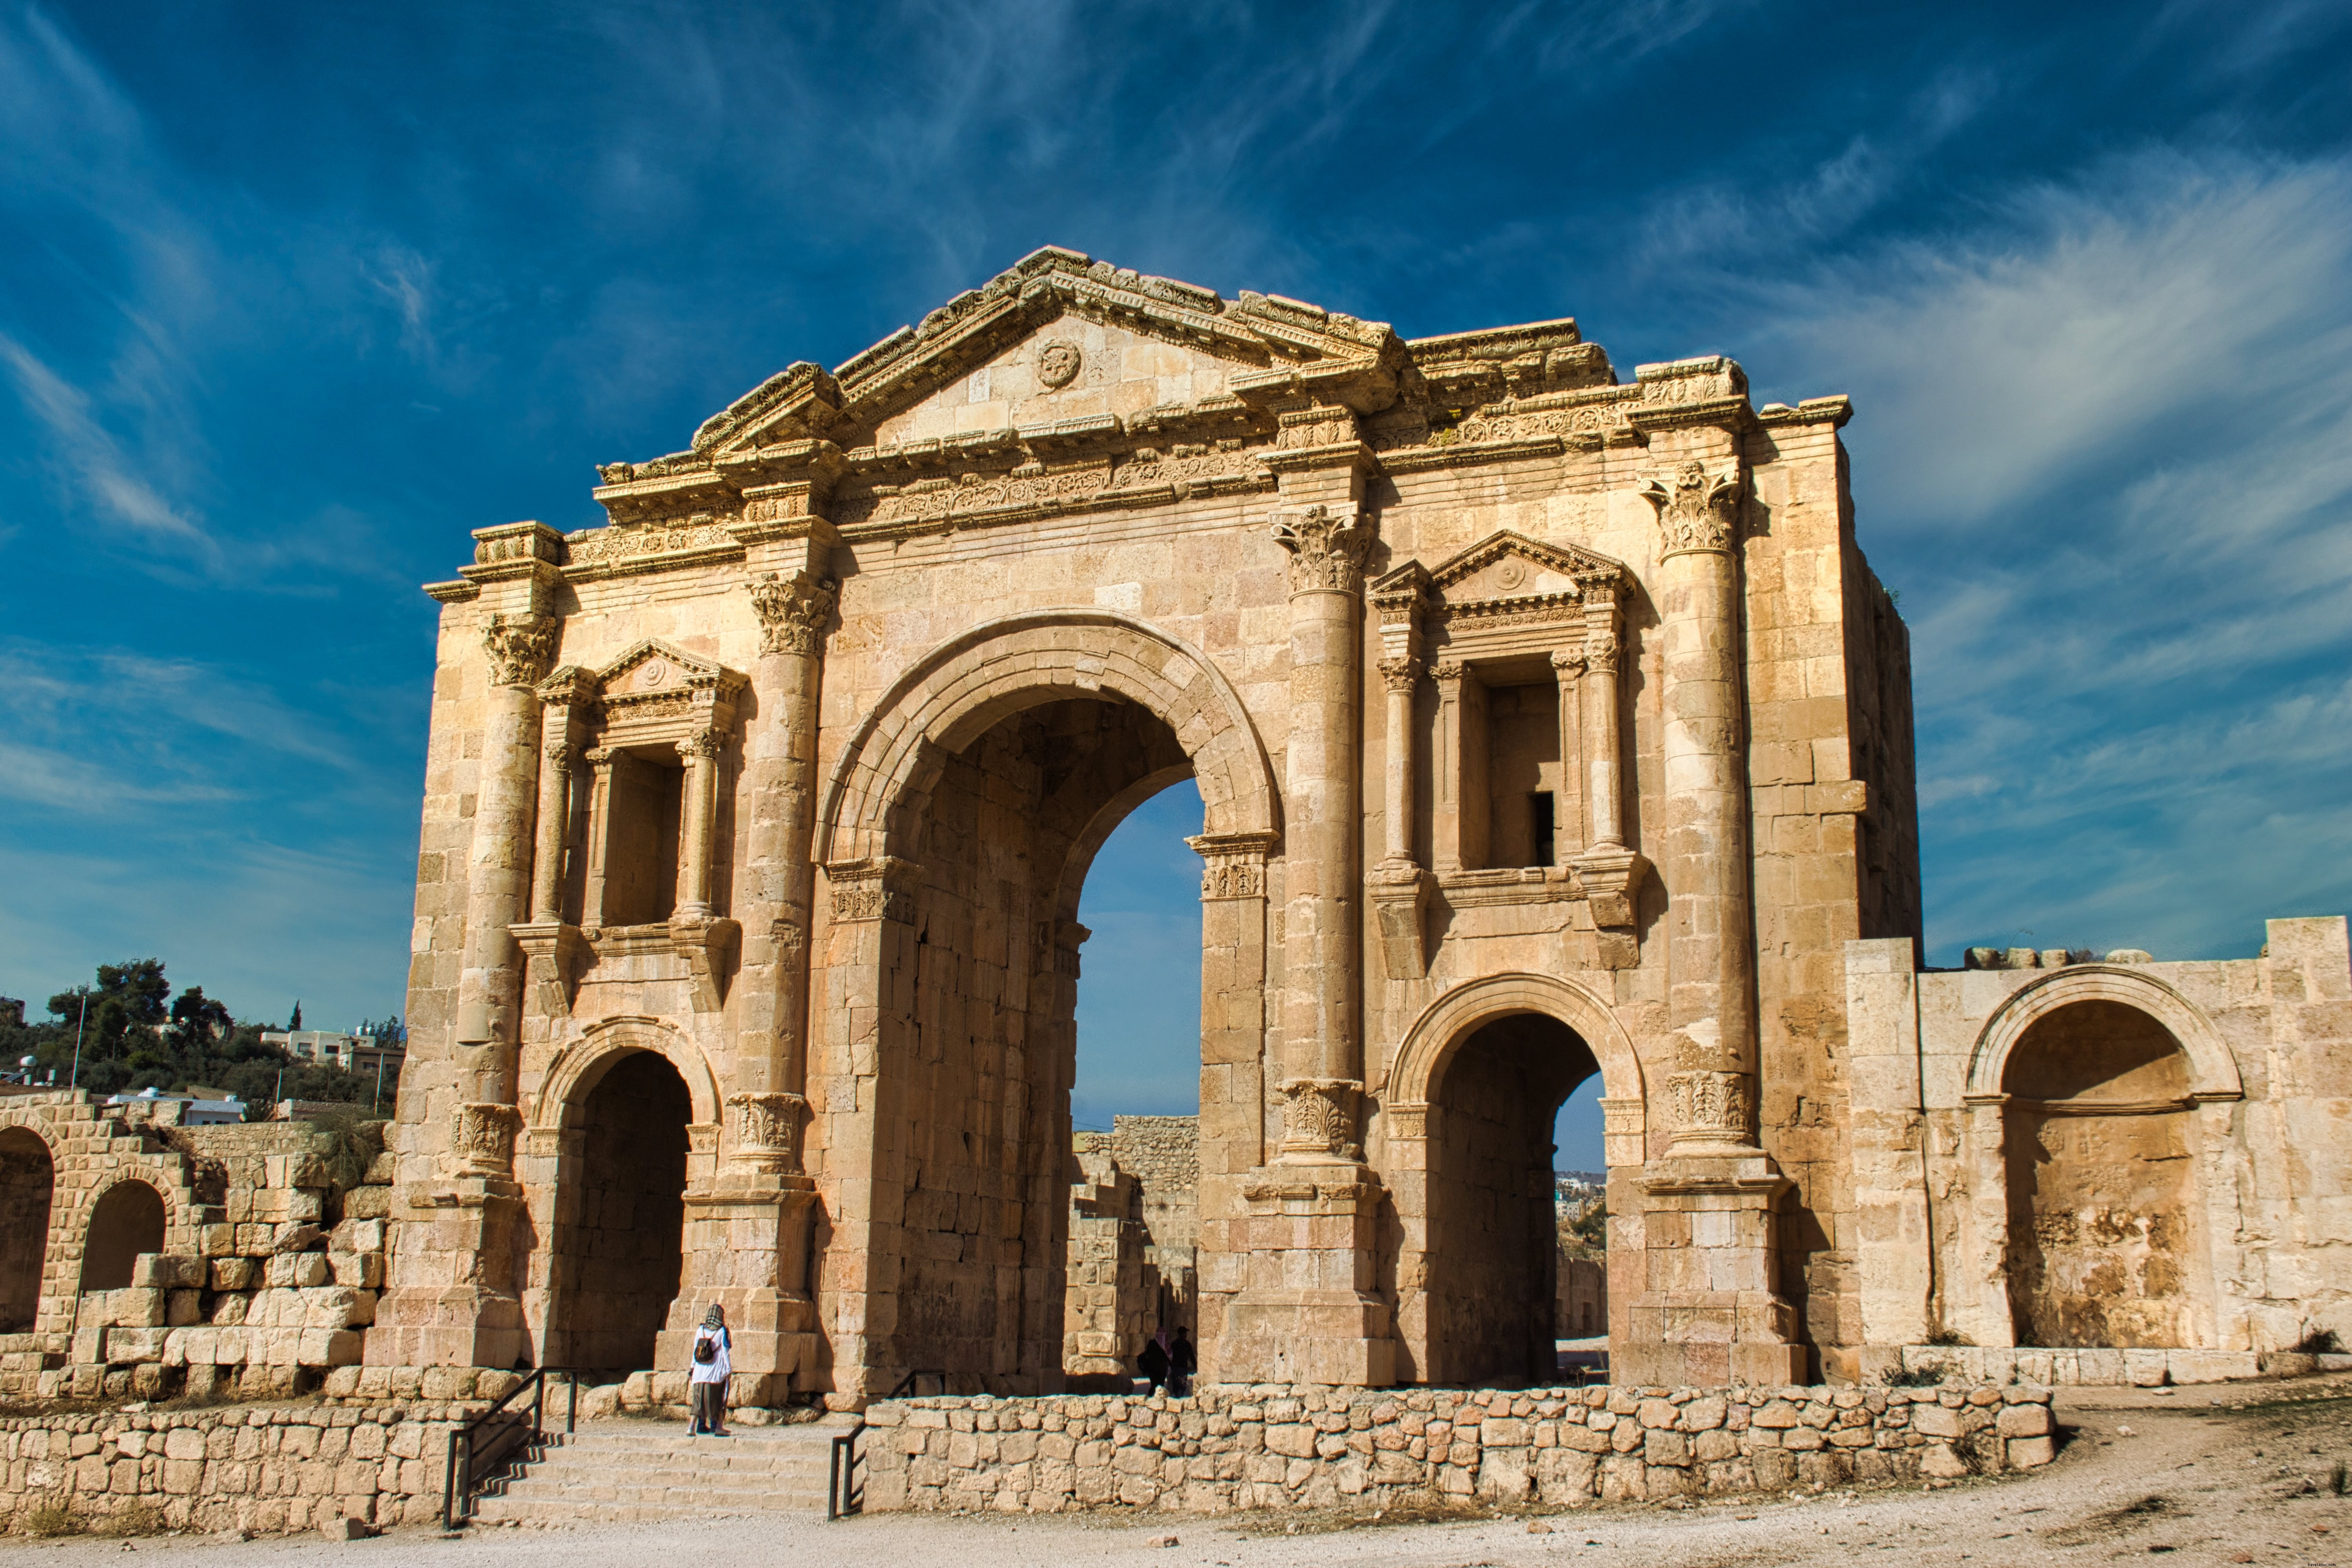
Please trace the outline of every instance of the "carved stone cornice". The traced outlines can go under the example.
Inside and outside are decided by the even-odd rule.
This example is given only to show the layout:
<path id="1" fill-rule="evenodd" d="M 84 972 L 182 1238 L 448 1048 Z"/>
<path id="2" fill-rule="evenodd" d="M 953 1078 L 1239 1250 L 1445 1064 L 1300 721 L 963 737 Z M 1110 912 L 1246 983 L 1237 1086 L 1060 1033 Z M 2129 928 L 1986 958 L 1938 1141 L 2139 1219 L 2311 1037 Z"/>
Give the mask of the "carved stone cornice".
<path id="1" fill-rule="evenodd" d="M 556 580 L 567 557 L 566 541 L 560 531 L 531 520 L 473 531 L 475 542 L 474 562 L 459 568 L 460 578 L 478 587 L 482 584 L 536 578 L 549 583 Z"/>
<path id="2" fill-rule="evenodd" d="M 1354 1136 L 1356 1102 L 1363 1088 L 1359 1080 L 1298 1078 L 1284 1081 L 1277 1087 L 1284 1097 L 1284 1133 L 1280 1146 L 1280 1158 L 1286 1162 L 1351 1161 L 1358 1157 L 1358 1145 Z"/>
<path id="3" fill-rule="evenodd" d="M 1265 868 L 1276 835 L 1265 831 L 1203 835 L 1189 837 L 1186 842 L 1204 861 L 1201 897 L 1205 900 L 1265 898 L 1266 894 Z"/>
<path id="4" fill-rule="evenodd" d="M 1277 510 L 1273 515 L 1272 537 L 1289 553 L 1289 592 L 1293 595 L 1318 592 L 1356 593 L 1361 588 L 1363 563 L 1372 541 L 1372 527 L 1356 507 L 1334 508 L 1318 503 L 1307 507 Z"/>
<path id="5" fill-rule="evenodd" d="M 824 628 L 837 602 L 837 584 L 803 570 L 787 576 L 772 574 L 752 584 L 750 597 L 761 626 L 761 652 L 814 658 L 822 656 Z"/>
<path id="6" fill-rule="evenodd" d="M 1714 466 L 1692 458 L 1669 469 L 1641 471 L 1637 476 L 1640 494 L 1657 508 L 1665 542 L 1661 558 L 1689 552 L 1728 552 L 1738 541 L 1742 476 L 1738 459 Z"/>
<path id="7" fill-rule="evenodd" d="M 537 615 L 509 616 L 494 613 L 482 630 L 483 643 L 490 661 L 493 685 L 532 689 L 546 678 L 553 657 L 559 624 L 554 617 Z"/>

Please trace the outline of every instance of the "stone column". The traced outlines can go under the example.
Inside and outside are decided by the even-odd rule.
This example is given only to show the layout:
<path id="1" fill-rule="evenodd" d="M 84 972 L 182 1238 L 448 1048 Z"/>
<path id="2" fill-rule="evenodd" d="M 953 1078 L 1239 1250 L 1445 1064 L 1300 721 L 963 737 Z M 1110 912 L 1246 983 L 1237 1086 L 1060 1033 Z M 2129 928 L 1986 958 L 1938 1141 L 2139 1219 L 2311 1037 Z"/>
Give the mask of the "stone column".
<path id="1" fill-rule="evenodd" d="M 1464 762 L 1464 665 L 1442 658 L 1433 665 L 1430 672 L 1438 688 L 1437 747 L 1433 768 L 1433 858 L 1434 868 L 1441 873 L 1464 869 L 1463 820 Z"/>
<path id="2" fill-rule="evenodd" d="M 509 928 L 522 919 L 528 892 L 539 763 L 541 705 L 535 688 L 549 671 L 559 626 L 550 616 L 494 614 L 483 629 L 490 683 L 468 859 L 467 925 L 461 962 L 456 1036 L 463 1100 L 510 1104 L 516 1094 L 514 1051 L 518 1037 L 520 952 Z"/>
<path id="3" fill-rule="evenodd" d="M 1414 700 L 1421 671 L 1419 660 L 1409 657 L 1383 658 L 1379 666 L 1386 698 L 1385 837 L 1383 865 L 1400 867 L 1414 867 L 1412 838 L 1415 813 Z"/>
<path id="4" fill-rule="evenodd" d="M 1556 678 L 1560 789 L 1555 812 L 1553 864 L 1563 868 L 1571 866 L 1587 839 L 1584 777 L 1580 766 L 1584 741 L 1580 712 L 1580 692 L 1587 662 L 1580 637 L 1575 647 L 1554 648 L 1548 658 Z"/>
<path id="5" fill-rule="evenodd" d="M 1649 866 L 1644 858 L 1626 847 L 1622 799 L 1623 732 L 1620 703 L 1620 613 L 1614 587 L 1595 585 L 1587 588 L 1578 701 L 1585 773 L 1586 846 L 1575 861 L 1595 929 L 1596 962 L 1604 970 L 1632 969 L 1639 963 L 1638 888 Z"/>
<path id="6" fill-rule="evenodd" d="M 578 669 L 564 669 L 551 677 L 538 689 L 541 706 L 541 755 L 529 920 L 509 929 L 526 957 L 527 1001 L 521 1045 L 525 1052 L 550 1040 L 560 1021 L 569 1016 L 572 979 L 583 950 L 579 927 L 565 921 L 566 861 L 572 825 L 570 805 L 582 749 L 579 741 L 581 710 L 592 695 L 588 677 Z"/>
<path id="7" fill-rule="evenodd" d="M 561 732 L 569 726 L 569 716 L 551 708 L 547 712 L 539 797 L 537 846 L 533 860 L 531 923 L 558 923 L 562 919 L 564 863 L 569 830 L 569 809 L 572 769 L 580 749 Z"/>
<path id="8" fill-rule="evenodd" d="M 1693 458 L 1641 477 L 1642 495 L 1656 506 L 1664 535 L 1656 592 L 1663 643 L 1664 841 L 1659 862 L 1667 890 L 1668 1069 L 1663 1087 L 1671 1144 L 1645 1176 L 1645 1289 L 1636 1300 L 1623 1379 L 1702 1385 L 1801 1382 L 1809 1369 L 1804 1347 L 1791 1343 L 1795 1315 L 1779 1293 L 1776 1204 L 1790 1184 L 1758 1144 L 1755 1130 L 1757 1045 L 1741 652 L 1738 532 L 1743 481 L 1736 456 L 1711 463 Z"/>
<path id="9" fill-rule="evenodd" d="M 718 763 L 721 739 L 710 730 L 698 730 L 676 745 L 686 772 L 679 850 L 679 867 L 673 920 L 708 920 L 714 913 L 710 899 L 711 857 L 716 809 Z"/>
<path id="10" fill-rule="evenodd" d="M 1384 972 L 1390 981 L 1415 981 L 1426 975 L 1427 961 L 1424 925 L 1429 880 L 1413 855 L 1417 727 L 1414 710 L 1421 668 L 1420 659 L 1410 656 L 1382 658 L 1379 667 L 1386 696 L 1384 857 L 1368 879 Z"/>
<path id="11" fill-rule="evenodd" d="M 1361 1059 L 1356 1024 L 1356 866 L 1360 827 L 1358 733 L 1362 563 L 1372 531 L 1355 508 L 1318 505 L 1276 512 L 1273 537 L 1290 555 L 1290 729 L 1286 745 L 1286 984 L 1283 1025 L 1289 1074 L 1283 1092 L 1330 1103 L 1360 1087 Z M 1353 1137 L 1346 1131 L 1317 1146 L 1286 1136 L 1284 1153 L 1333 1159 Z M 1327 1118 L 1318 1110 L 1299 1125 L 1322 1126 Z M 1352 1107 L 1340 1121 L 1351 1128 Z"/>

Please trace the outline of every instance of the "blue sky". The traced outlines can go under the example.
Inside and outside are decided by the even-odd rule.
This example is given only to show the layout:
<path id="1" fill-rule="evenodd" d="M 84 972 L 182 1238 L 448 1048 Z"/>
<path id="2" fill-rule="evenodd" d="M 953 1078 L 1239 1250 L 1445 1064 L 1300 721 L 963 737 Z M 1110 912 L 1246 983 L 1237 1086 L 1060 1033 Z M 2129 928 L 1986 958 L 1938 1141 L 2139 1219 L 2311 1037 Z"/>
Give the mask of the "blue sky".
<path id="1" fill-rule="evenodd" d="M 2336 3 L 1864 6 L 1651 0 L 1586 5 L 955 4 L 292 6 L 110 3 L 0 11 L 0 991 L 42 998 L 105 961 L 153 952 L 244 1014 L 340 1022 L 399 1007 L 434 608 L 415 588 L 463 560 L 467 528 L 522 517 L 589 524 L 592 463 L 675 449 L 703 416 L 793 359 L 835 363 L 1048 241 L 1219 288 L 1270 289 L 1426 333 L 1572 313 L 1620 364 L 1721 350 L 1744 361 L 1760 400 L 1847 392 L 1861 536 L 1915 630 L 1931 958 L 1979 942 L 2147 947 L 2161 956 L 2252 954 L 2264 916 L 2352 907 L 2352 12 Z M 1192 884 L 1128 833 L 1088 894 L 1090 994 L 1191 965 L 1154 943 Z M 1088 1031 L 1130 1058 L 1136 1099 L 1161 1094 L 1168 1021 L 1095 999 Z"/>

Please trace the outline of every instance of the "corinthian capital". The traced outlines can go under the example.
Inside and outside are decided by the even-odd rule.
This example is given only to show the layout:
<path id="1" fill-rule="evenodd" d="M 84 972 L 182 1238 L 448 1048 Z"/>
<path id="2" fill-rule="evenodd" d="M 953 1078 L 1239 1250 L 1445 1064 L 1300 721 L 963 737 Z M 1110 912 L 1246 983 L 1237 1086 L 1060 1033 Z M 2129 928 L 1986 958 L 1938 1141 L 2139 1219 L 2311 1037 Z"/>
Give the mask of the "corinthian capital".
<path id="1" fill-rule="evenodd" d="M 822 629 L 838 599 L 836 584 L 801 570 L 786 577 L 772 574 L 753 584 L 751 600 L 761 624 L 761 649 L 766 654 L 819 655 Z"/>
<path id="2" fill-rule="evenodd" d="M 1664 555 L 1693 552 L 1727 552 L 1738 539 L 1741 470 L 1736 459 L 1716 467 L 1691 458 L 1670 469 L 1646 470 L 1638 475 L 1639 493 L 1658 508 L 1665 545 Z"/>
<path id="3" fill-rule="evenodd" d="M 553 657 L 558 624 L 553 617 L 533 615 L 510 616 L 495 613 L 483 628 L 483 642 L 491 662 L 494 685 L 531 689 L 547 677 Z"/>
<path id="4" fill-rule="evenodd" d="M 1283 1109 L 1285 1130 L 1280 1150 L 1286 1157 L 1315 1159 L 1354 1158 L 1355 1105 L 1362 1085 L 1350 1079 L 1293 1079 L 1277 1086 L 1286 1099 Z"/>
<path id="5" fill-rule="evenodd" d="M 1420 661 L 1409 658 L 1381 658 L 1378 666 L 1385 689 L 1393 694 L 1411 695 L 1416 690 L 1421 672 Z"/>
<path id="6" fill-rule="evenodd" d="M 1371 542 L 1372 528 L 1353 506 L 1339 510 L 1319 504 L 1275 511 L 1272 536 L 1289 554 L 1289 591 L 1293 594 L 1320 591 L 1357 592 L 1361 586 L 1363 561 Z"/>

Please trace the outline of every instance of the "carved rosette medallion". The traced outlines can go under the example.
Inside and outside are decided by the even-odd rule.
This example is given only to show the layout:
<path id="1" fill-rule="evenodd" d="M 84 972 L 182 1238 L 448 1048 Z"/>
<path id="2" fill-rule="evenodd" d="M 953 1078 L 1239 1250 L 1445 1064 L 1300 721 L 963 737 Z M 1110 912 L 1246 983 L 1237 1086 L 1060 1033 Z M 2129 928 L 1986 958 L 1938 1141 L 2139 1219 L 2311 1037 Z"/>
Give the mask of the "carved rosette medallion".
<path id="1" fill-rule="evenodd" d="M 803 570 L 786 577 L 772 574 L 753 584 L 751 599 L 761 622 L 762 653 L 821 657 L 824 627 L 837 601 L 837 587 L 830 579 L 819 579 Z"/>
<path id="2" fill-rule="evenodd" d="M 1747 1074 L 1733 1072 L 1695 1069 L 1675 1073 L 1667 1079 L 1667 1108 L 1674 1142 L 1742 1143 L 1748 1142 L 1749 1090 Z"/>
<path id="3" fill-rule="evenodd" d="M 1272 532 L 1275 541 L 1289 552 L 1289 592 L 1293 595 L 1314 592 L 1358 592 L 1361 587 L 1363 561 L 1371 542 L 1372 528 L 1354 507 L 1338 510 L 1319 504 L 1275 511 Z"/>
<path id="4" fill-rule="evenodd" d="M 766 1171 L 782 1172 L 799 1168 L 802 1117 L 808 1104 L 803 1096 L 783 1092 L 735 1094 L 728 1099 L 734 1158 Z"/>
<path id="5" fill-rule="evenodd" d="M 1293 1079 L 1277 1086 L 1284 1096 L 1284 1134 L 1279 1150 L 1288 1158 L 1354 1159 L 1354 1107 L 1362 1085 L 1350 1079 Z"/>
<path id="6" fill-rule="evenodd" d="M 484 645 L 491 663 L 493 684 L 531 689 L 547 677 L 553 658 L 558 624 L 553 617 L 533 615 L 512 616 L 495 613 L 482 629 Z"/>
<path id="7" fill-rule="evenodd" d="M 1203 859 L 1202 896 L 1204 900 L 1257 899 L 1266 897 L 1266 859 L 1274 839 L 1269 832 L 1193 836 L 1186 841 Z"/>
<path id="8" fill-rule="evenodd" d="M 452 1125 L 452 1155 L 461 1168 L 481 1174 L 506 1175 L 510 1173 L 515 1136 L 520 1126 L 520 1114 L 512 1105 L 467 1102 L 457 1105 Z"/>
<path id="9" fill-rule="evenodd" d="M 1665 546 L 1663 556 L 1696 552 L 1726 552 L 1738 539 L 1741 474 L 1737 461 L 1713 467 L 1692 458 L 1669 470 L 1646 470 L 1638 475 L 1639 492 L 1658 509 Z"/>
<path id="10" fill-rule="evenodd" d="M 1041 382 L 1049 389 L 1060 389 L 1075 380 L 1083 365 L 1083 355 L 1076 345 L 1062 340 L 1054 340 L 1043 344 L 1037 362 L 1037 374 Z"/>
<path id="11" fill-rule="evenodd" d="M 1408 658 L 1380 659 L 1378 667 L 1385 689 L 1391 694 L 1412 695 L 1417 687 L 1421 669 L 1420 661 Z"/>

